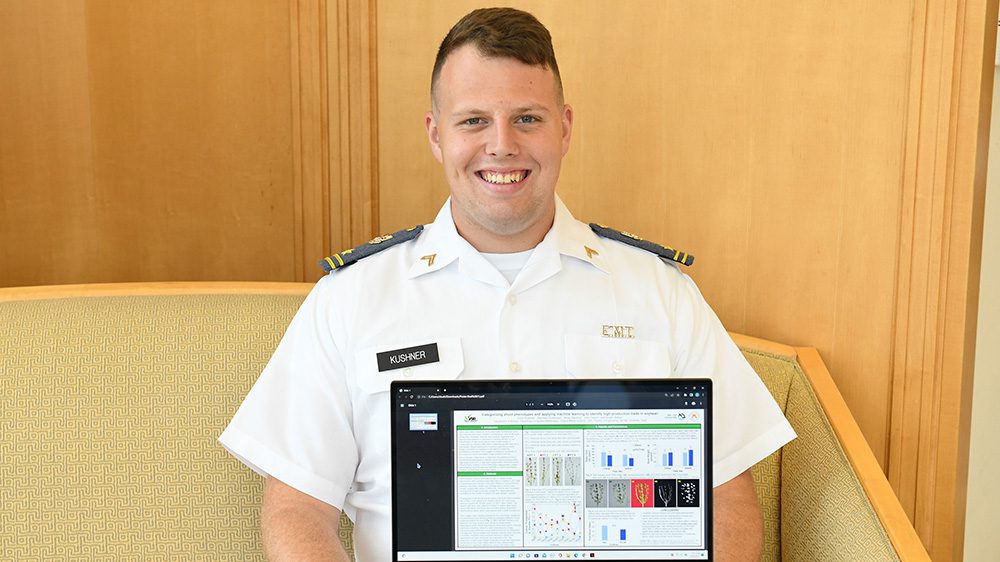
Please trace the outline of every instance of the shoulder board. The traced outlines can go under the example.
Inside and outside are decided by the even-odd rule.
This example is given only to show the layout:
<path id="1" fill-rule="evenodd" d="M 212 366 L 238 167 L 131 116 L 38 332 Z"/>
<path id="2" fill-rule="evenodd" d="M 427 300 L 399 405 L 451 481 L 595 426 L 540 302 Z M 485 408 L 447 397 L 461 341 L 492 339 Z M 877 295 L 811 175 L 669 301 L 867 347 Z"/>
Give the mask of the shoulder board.
<path id="1" fill-rule="evenodd" d="M 601 225 L 592 222 L 590 226 L 593 231 L 600 236 L 621 242 L 644 250 L 652 253 L 666 260 L 688 266 L 692 265 L 695 257 L 689 254 L 642 239 L 635 235 L 625 231 L 620 231 Z"/>
<path id="2" fill-rule="evenodd" d="M 360 246 L 337 253 L 320 261 L 321 267 L 327 272 L 346 267 L 364 258 L 372 255 L 398 244 L 414 239 L 419 236 L 423 229 L 424 225 L 419 225 L 410 229 L 398 231 L 392 234 L 379 236 Z"/>

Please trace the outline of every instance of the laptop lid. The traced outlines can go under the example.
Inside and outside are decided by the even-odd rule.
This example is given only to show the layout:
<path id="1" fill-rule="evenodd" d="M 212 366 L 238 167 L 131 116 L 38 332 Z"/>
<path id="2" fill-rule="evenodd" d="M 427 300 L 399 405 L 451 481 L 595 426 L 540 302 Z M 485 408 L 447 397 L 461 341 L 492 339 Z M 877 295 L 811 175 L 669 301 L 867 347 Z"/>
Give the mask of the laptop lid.
<path id="1" fill-rule="evenodd" d="M 522 560 L 529 559 L 652 560 L 711 560 L 712 544 L 711 380 L 705 379 L 574 379 L 537 381 L 521 380 L 398 381 L 391 384 L 393 560 Z"/>

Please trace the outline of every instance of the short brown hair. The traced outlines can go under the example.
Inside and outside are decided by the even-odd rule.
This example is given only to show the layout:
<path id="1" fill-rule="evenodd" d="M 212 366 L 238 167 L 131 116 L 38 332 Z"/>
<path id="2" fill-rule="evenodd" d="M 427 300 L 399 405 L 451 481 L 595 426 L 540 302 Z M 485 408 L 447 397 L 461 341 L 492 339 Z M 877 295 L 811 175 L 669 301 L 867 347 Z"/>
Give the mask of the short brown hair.
<path id="1" fill-rule="evenodd" d="M 456 23 L 444 38 L 438 50 L 432 73 L 431 94 L 433 100 L 435 86 L 447 57 L 455 50 L 468 44 L 474 44 L 481 55 L 491 58 L 511 58 L 528 65 L 545 67 L 552 71 L 556 80 L 557 94 L 561 100 L 563 91 L 560 75 L 549 31 L 530 13 L 511 8 L 485 8 L 472 11 Z"/>

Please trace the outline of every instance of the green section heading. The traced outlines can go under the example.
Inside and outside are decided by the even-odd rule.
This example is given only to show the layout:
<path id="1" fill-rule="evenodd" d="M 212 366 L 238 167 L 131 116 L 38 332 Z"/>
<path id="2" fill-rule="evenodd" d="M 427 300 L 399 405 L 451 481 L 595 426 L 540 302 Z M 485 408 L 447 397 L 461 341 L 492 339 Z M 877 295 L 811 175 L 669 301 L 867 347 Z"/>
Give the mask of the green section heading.
<path id="1" fill-rule="evenodd" d="M 467 476 L 477 477 L 486 476 L 514 476 L 519 477 L 523 476 L 523 471 L 460 471 L 456 474 L 460 477 Z"/>

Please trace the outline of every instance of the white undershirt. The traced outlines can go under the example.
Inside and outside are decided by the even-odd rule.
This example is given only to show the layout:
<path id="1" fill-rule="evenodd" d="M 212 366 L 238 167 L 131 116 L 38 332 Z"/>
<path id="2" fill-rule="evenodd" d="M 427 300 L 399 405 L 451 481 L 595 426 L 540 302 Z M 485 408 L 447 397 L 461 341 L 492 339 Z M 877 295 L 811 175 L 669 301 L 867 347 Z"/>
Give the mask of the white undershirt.
<path id="1" fill-rule="evenodd" d="M 519 273 L 527 263 L 534 249 L 533 248 L 526 251 L 514 253 L 481 253 L 482 256 L 489 262 L 512 284 Z"/>

